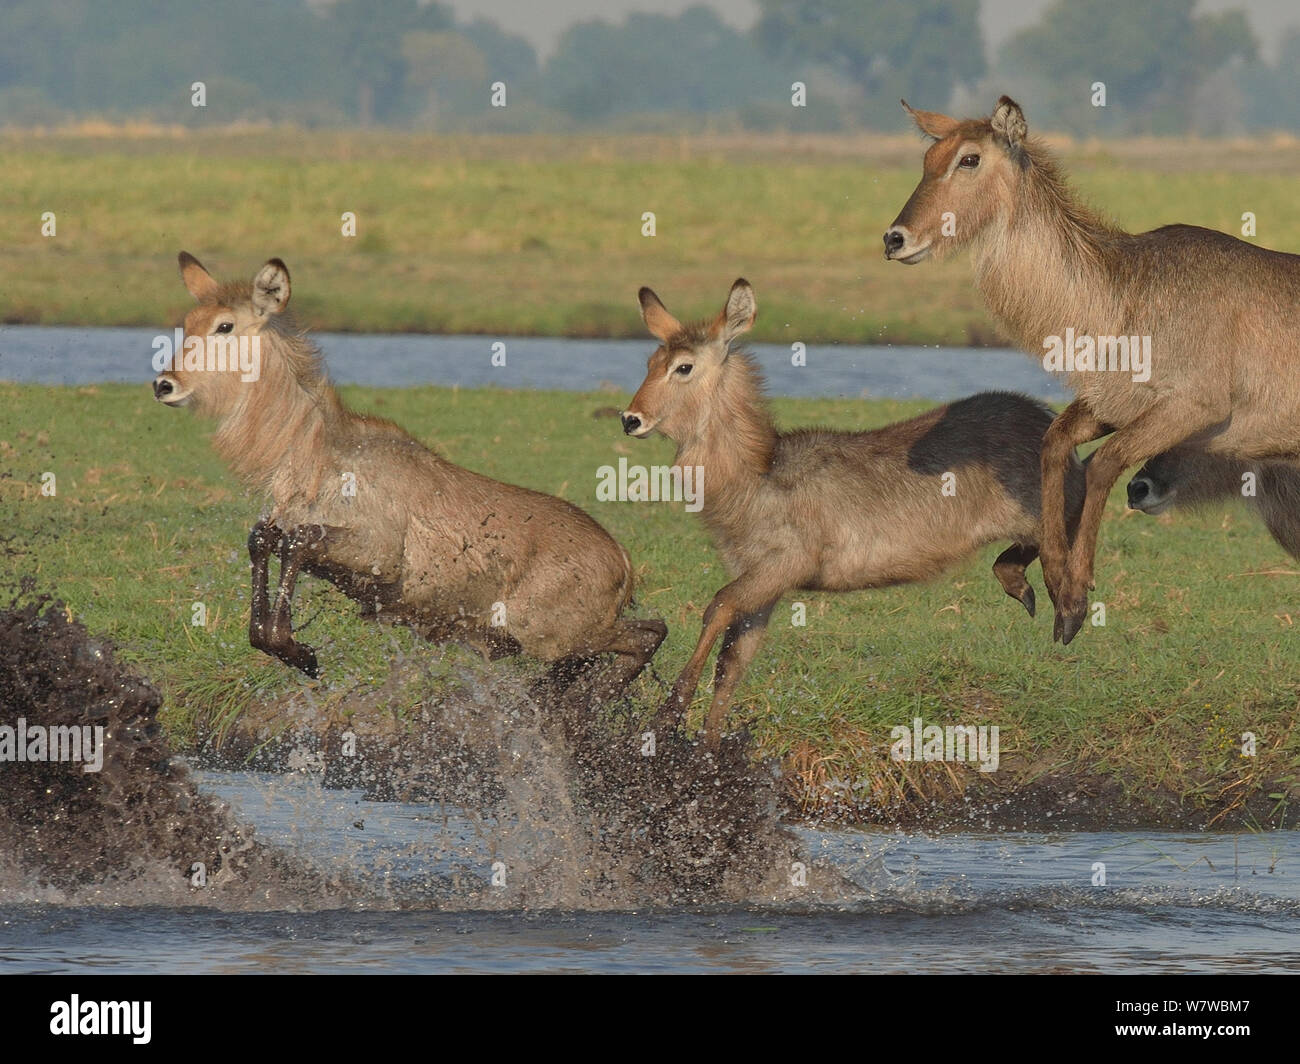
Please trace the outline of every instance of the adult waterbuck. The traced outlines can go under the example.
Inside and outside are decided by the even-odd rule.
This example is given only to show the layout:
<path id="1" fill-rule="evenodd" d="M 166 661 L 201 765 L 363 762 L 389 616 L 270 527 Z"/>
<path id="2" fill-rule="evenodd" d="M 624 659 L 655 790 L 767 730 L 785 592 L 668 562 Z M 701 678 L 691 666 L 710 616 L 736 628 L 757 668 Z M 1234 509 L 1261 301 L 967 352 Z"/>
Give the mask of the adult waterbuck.
<path id="1" fill-rule="evenodd" d="M 342 403 L 326 374 L 318 349 L 284 315 L 292 291 L 285 263 L 271 258 L 249 283 L 218 284 L 192 255 L 180 253 L 181 279 L 199 304 L 185 316 L 185 351 L 152 383 L 157 400 L 218 419 L 215 448 L 244 482 L 270 495 L 270 514 L 256 524 L 249 538 L 253 590 L 249 632 L 252 645 L 311 675 L 317 675 L 316 654 L 293 637 L 290 606 L 299 571 L 326 578 L 363 605 L 363 615 L 409 625 L 430 640 L 467 642 L 493 658 L 520 652 L 553 664 L 549 678 L 562 686 L 593 666 L 598 655 L 613 654 L 616 660 L 600 678 L 604 692 L 619 691 L 641 671 L 667 633 L 662 621 L 619 618 L 633 591 L 632 569 L 626 552 L 584 511 L 558 498 L 493 480 L 447 462 L 390 421 L 352 412 Z M 222 340 L 257 343 L 259 372 L 251 375 L 213 369 L 205 354 Z M 268 558 L 280 549 L 280 584 L 273 603 L 268 592 Z"/>
<path id="2" fill-rule="evenodd" d="M 1039 451 L 1053 414 L 1036 401 L 1006 393 L 980 394 L 875 431 L 848 432 L 813 429 L 777 432 L 763 396 L 763 380 L 754 362 L 731 343 L 755 321 L 757 301 L 744 279 L 735 281 L 722 312 L 711 322 L 683 326 L 648 287 L 638 293 L 644 322 L 661 344 L 649 359 L 647 375 L 622 417 L 624 432 L 640 439 L 656 431 L 677 443 L 675 468 L 695 467 L 702 490 L 701 513 L 732 578 L 706 607 L 700 640 L 661 711 L 663 721 L 676 723 L 691 703 L 712 645 L 722 637 L 704 740 L 716 746 L 733 692 L 758 648 L 768 620 L 781 597 L 792 590 L 850 591 L 929 579 L 991 541 L 1012 541 L 992 567 L 1004 590 L 1034 615 L 1035 598 L 1024 571 L 1037 555 L 1039 539 Z M 1076 463 L 1069 481 L 1077 504 L 1083 500 L 1083 471 Z"/>
<path id="3" fill-rule="evenodd" d="M 1247 462 L 1180 446 L 1147 461 L 1127 485 L 1128 506 L 1147 514 L 1157 515 L 1171 508 L 1193 508 L 1234 497 L 1241 498 L 1258 513 L 1274 540 L 1293 557 L 1300 558 L 1300 467 L 1289 463 L 1274 462 L 1262 463 Z"/>
<path id="4" fill-rule="evenodd" d="M 1138 234 L 1127 233 L 1080 205 L 1045 146 L 1029 136 L 1021 107 L 1004 95 L 990 118 L 962 120 L 907 108 L 920 129 L 935 141 L 925 153 L 923 178 L 884 237 L 886 257 L 910 264 L 971 246 L 977 285 L 992 312 L 1020 346 L 1065 372 L 1076 397 L 1046 433 L 1042 455 L 1044 579 L 1057 609 L 1053 636 L 1067 644 L 1078 631 L 1086 612 L 1099 526 L 1109 491 L 1124 470 L 1181 445 L 1247 462 L 1300 457 L 1300 360 L 1295 338 L 1300 328 L 1300 257 L 1259 248 L 1229 235 L 1189 225 L 1173 225 Z M 1073 542 L 1067 532 L 1064 481 L 1077 445 L 1110 434 L 1088 464 L 1086 501 Z"/>

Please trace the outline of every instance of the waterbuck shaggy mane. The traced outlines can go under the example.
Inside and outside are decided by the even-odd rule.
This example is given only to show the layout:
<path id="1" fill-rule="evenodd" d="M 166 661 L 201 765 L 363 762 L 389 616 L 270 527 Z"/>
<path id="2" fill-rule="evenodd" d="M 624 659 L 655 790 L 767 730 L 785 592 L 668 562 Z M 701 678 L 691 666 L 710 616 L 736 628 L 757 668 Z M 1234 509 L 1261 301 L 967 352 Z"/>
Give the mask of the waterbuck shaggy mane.
<path id="1" fill-rule="evenodd" d="M 156 399 L 218 419 L 214 446 L 243 480 L 271 497 L 270 513 L 254 527 L 249 539 L 253 584 L 250 643 L 313 676 L 318 672 L 315 652 L 294 639 L 289 606 L 300 570 L 328 579 L 361 604 L 366 616 L 410 625 L 427 639 L 469 643 L 493 658 L 520 652 L 552 664 L 549 687 L 604 695 L 619 691 L 641 671 L 667 632 L 662 621 L 620 618 L 634 590 L 627 553 L 584 511 L 558 498 L 490 479 L 446 461 L 391 422 L 350 411 L 337 396 L 314 345 L 283 314 L 290 297 L 290 277 L 283 261 L 270 259 L 250 284 L 218 285 L 194 257 L 180 253 L 181 278 L 198 303 L 185 317 L 185 353 L 153 381 Z M 220 339 L 256 346 L 256 374 L 221 370 L 202 355 Z M 574 684 L 604 653 L 616 656 L 595 687 Z M 268 591 L 269 558 L 278 548 L 281 561 L 279 588 L 273 602 Z"/>
<path id="2" fill-rule="evenodd" d="M 925 153 L 922 179 L 884 236 L 886 257 L 912 264 L 970 246 L 976 282 L 990 309 L 1021 347 L 1039 357 L 1053 351 L 1071 358 L 1063 367 L 1076 398 L 1055 421 L 1043 441 L 1043 579 L 1056 606 L 1054 637 L 1068 644 L 1082 624 L 1092 581 L 1098 531 L 1108 493 L 1123 471 L 1181 445 L 1246 462 L 1300 459 L 1300 256 L 1264 249 L 1220 232 L 1189 225 L 1170 225 L 1145 233 L 1129 234 L 1080 205 L 1045 146 L 1029 136 L 1024 114 L 1014 101 L 1002 96 L 990 118 L 962 120 L 907 108 L 920 129 L 934 141 Z M 1086 499 L 1075 537 L 1067 531 L 1065 479 L 1077 445 L 1109 435 L 1088 462 Z M 1095 354 L 1118 337 L 1139 342 L 1149 361 L 1140 371 Z"/>
<path id="3" fill-rule="evenodd" d="M 622 416 L 625 433 L 640 438 L 657 431 L 677 443 L 676 467 L 699 466 L 703 485 L 701 513 L 732 577 L 706 608 L 701 637 L 660 715 L 674 723 L 690 705 L 712 645 L 721 637 L 712 702 L 705 727 L 706 741 L 716 744 L 733 691 L 757 650 L 772 611 L 783 595 L 793 590 L 849 591 L 929 579 L 992 541 L 1012 541 L 993 566 L 1000 584 L 1033 615 L 1035 597 L 1024 570 L 1036 558 L 1039 540 L 1039 452 L 1053 413 L 1037 401 L 1007 393 L 983 393 L 875 431 L 777 430 L 763 398 L 761 375 L 749 356 L 731 345 L 756 319 L 756 301 L 750 285 L 737 279 L 722 311 L 711 323 L 685 326 L 672 316 L 648 287 L 639 292 L 643 319 L 661 345 L 649 359 L 647 376 Z M 1083 470 L 1076 460 L 1069 479 L 1076 514 L 1084 489 Z"/>

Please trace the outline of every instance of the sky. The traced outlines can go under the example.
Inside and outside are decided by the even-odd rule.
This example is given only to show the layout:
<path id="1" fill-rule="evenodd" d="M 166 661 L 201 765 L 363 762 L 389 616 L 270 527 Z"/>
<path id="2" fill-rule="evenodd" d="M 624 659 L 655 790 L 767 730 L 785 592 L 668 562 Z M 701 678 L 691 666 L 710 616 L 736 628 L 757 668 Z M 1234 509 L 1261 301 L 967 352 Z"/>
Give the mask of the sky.
<path id="1" fill-rule="evenodd" d="M 631 11 L 676 14 L 702 0 L 446 0 L 463 20 L 480 15 L 489 17 L 511 31 L 529 39 L 543 60 L 550 55 L 563 31 L 572 23 L 598 18 L 618 23 Z M 1274 60 L 1282 29 L 1300 25 L 1300 4 L 1293 0 L 1201 0 L 1197 11 L 1217 11 L 1245 7 L 1266 60 Z M 983 0 L 981 18 L 987 44 L 994 49 L 1016 30 L 1033 23 L 1053 0 Z M 748 29 L 759 15 L 757 0 L 705 0 L 723 20 L 742 30 Z"/>

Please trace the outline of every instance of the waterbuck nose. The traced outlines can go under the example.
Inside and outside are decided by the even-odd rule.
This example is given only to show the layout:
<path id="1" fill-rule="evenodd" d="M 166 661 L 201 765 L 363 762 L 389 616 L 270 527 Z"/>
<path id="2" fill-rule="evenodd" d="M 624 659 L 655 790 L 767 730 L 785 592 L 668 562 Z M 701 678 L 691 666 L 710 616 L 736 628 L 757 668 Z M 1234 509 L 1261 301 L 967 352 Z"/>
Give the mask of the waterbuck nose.
<path id="1" fill-rule="evenodd" d="M 899 250 L 904 246 L 906 239 L 902 231 L 896 228 L 891 228 L 885 232 L 883 239 L 886 255 L 887 257 Z"/>
<path id="2" fill-rule="evenodd" d="M 1150 494 L 1153 486 L 1150 480 L 1144 476 L 1135 476 L 1127 485 L 1128 506 L 1132 509 L 1140 509 Z"/>
<path id="3" fill-rule="evenodd" d="M 165 377 L 159 377 L 153 381 L 153 391 L 156 399 L 161 399 L 173 392 L 174 388 L 173 383 Z"/>
<path id="4" fill-rule="evenodd" d="M 631 434 L 641 427 L 641 419 L 634 414 L 624 412 L 621 416 L 621 422 L 625 434 Z"/>

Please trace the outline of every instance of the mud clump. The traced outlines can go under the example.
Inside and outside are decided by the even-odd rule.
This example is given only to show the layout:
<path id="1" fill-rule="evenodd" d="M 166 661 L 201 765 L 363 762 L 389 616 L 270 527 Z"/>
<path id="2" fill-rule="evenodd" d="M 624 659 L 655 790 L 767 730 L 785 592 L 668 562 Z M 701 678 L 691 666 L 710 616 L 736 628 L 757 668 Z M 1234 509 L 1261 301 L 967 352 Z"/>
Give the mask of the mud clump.
<path id="1" fill-rule="evenodd" d="M 296 858 L 265 846 L 220 803 L 198 791 L 186 766 L 176 759 L 156 717 L 162 700 L 150 682 L 115 661 L 111 646 L 91 638 L 80 624 L 69 619 L 60 603 L 41 598 L 0 610 L 0 726 L 25 729 L 102 728 L 102 762 L 99 771 L 85 771 L 88 762 L 49 760 L 0 760 L 0 848 L 7 879 L 18 877 L 22 882 L 0 884 L 42 898 L 125 900 L 201 904 L 257 898 L 264 904 L 299 909 L 304 898 L 328 906 L 344 897 L 347 885 Z M 195 884 L 196 864 L 203 864 L 202 888 Z"/>

